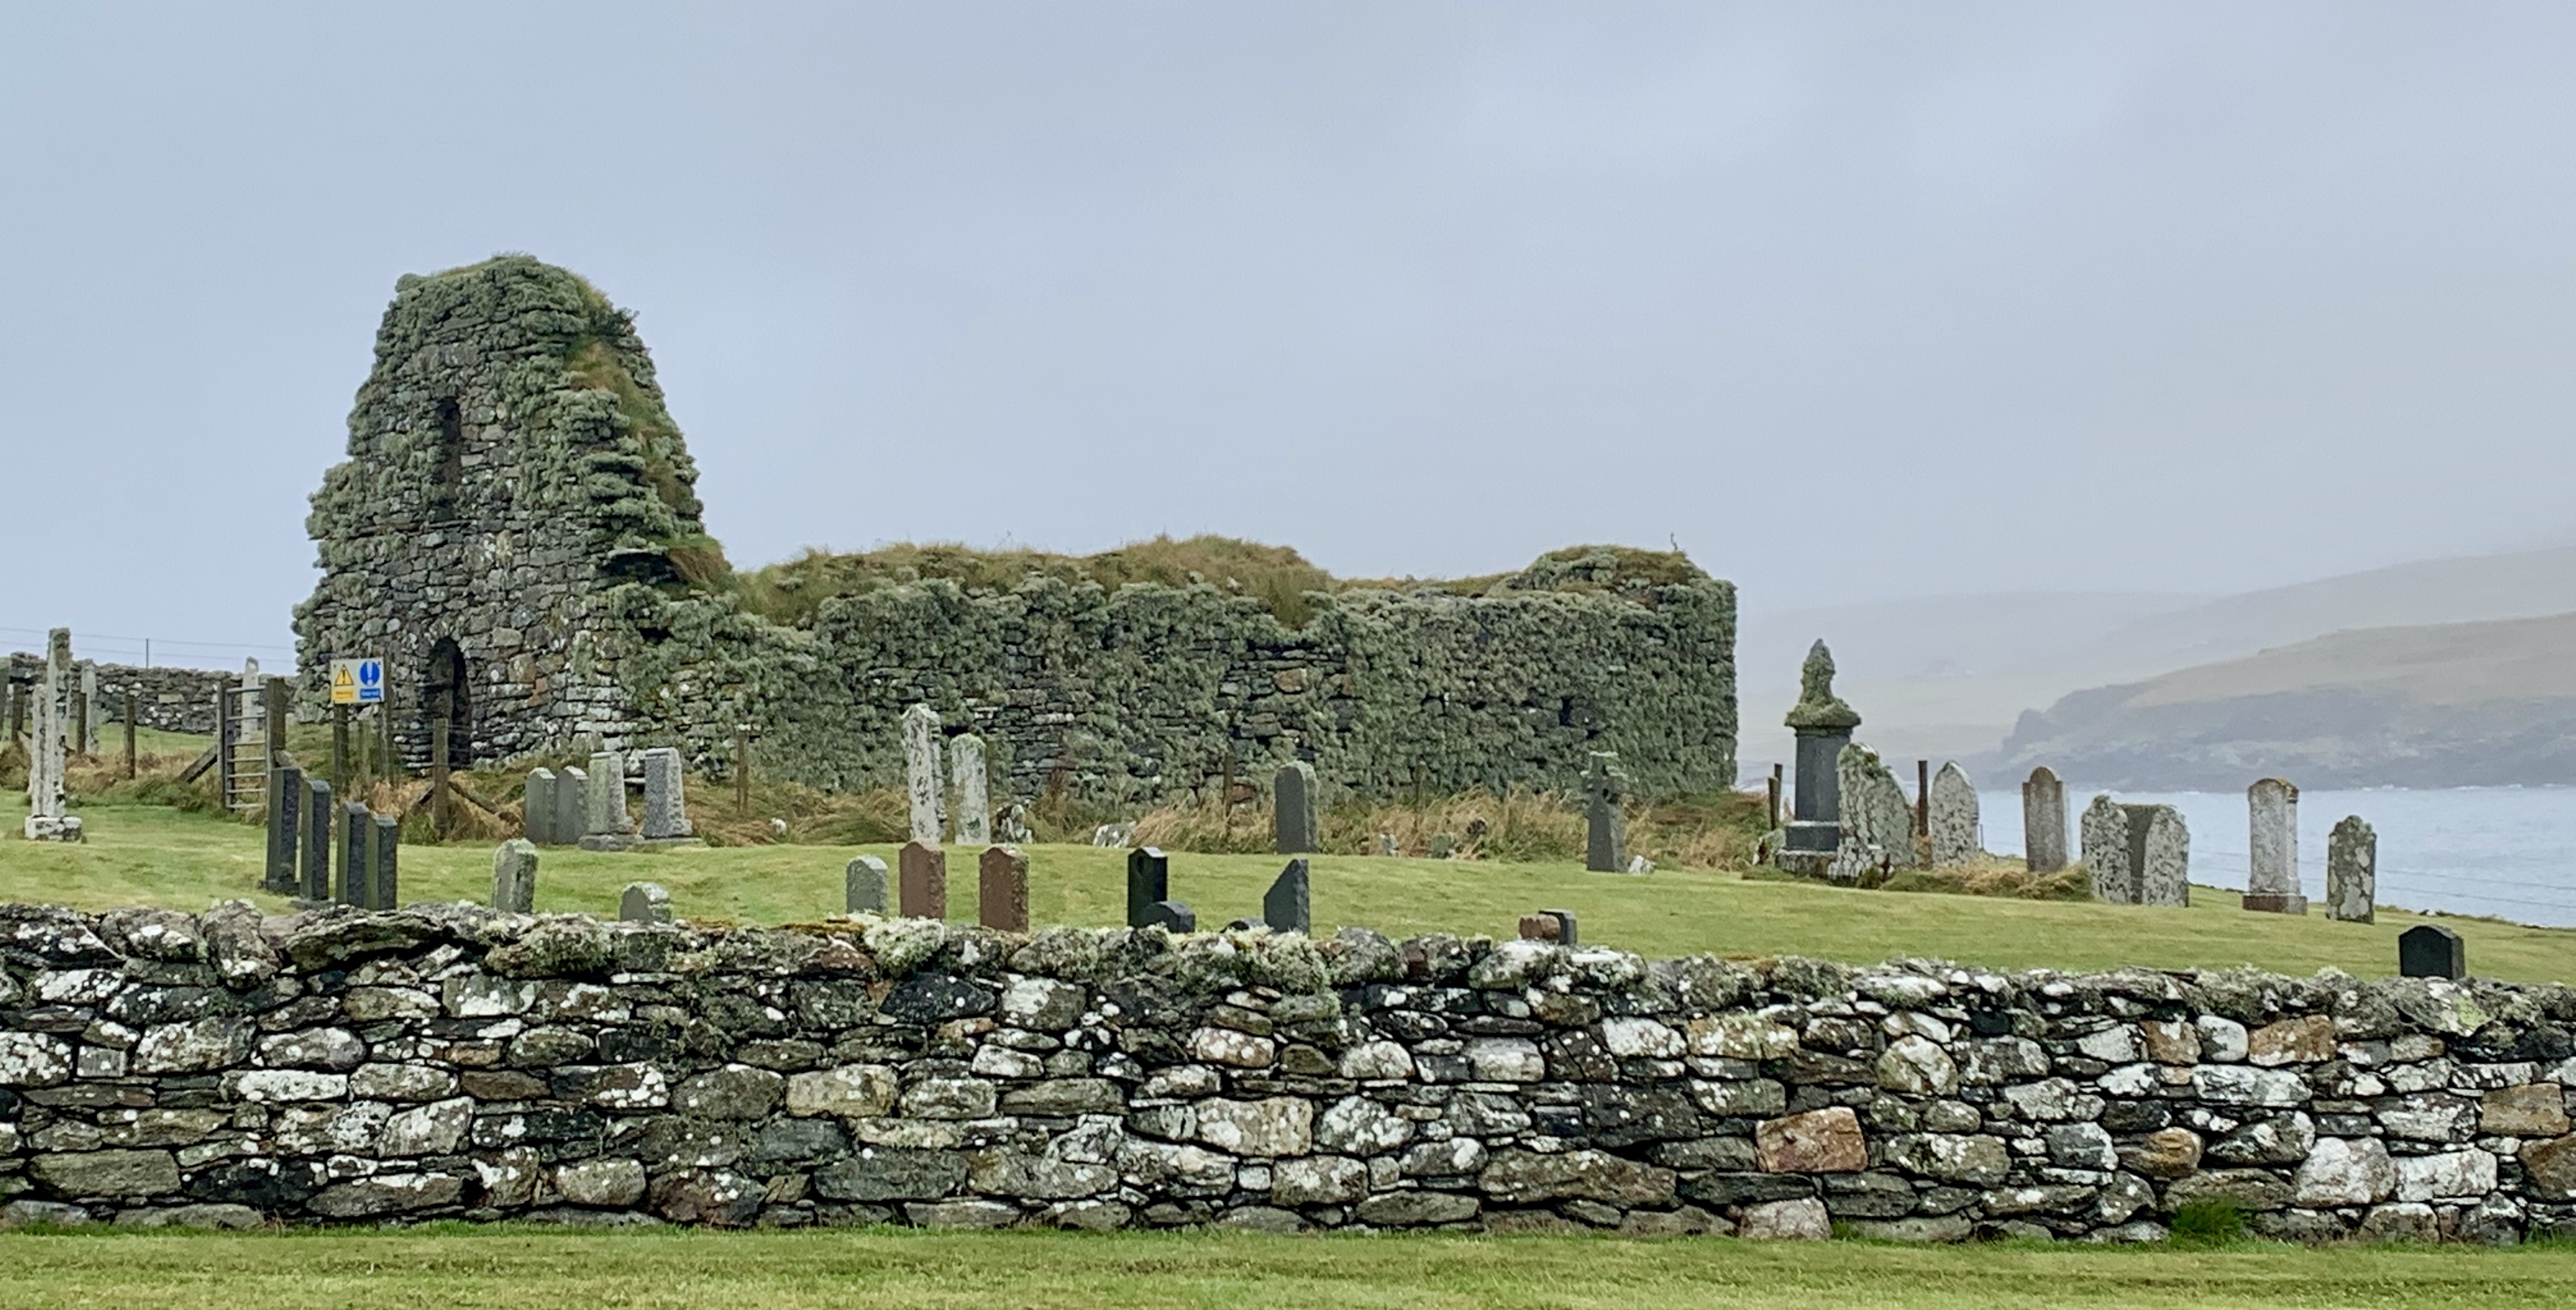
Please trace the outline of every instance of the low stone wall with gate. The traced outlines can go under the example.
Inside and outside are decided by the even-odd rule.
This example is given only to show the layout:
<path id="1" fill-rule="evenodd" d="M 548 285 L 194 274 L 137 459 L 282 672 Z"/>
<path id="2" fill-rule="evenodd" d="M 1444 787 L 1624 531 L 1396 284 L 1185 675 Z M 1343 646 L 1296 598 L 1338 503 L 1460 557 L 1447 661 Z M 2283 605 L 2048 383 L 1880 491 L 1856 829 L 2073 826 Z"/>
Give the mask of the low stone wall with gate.
<path id="1" fill-rule="evenodd" d="M 2576 1230 L 2576 1144 L 2567 1115 L 2576 996 L 2566 988 L 2322 976 L 2004 973 L 1912 962 L 1855 970 L 1803 959 L 1646 961 L 1614 950 L 1343 931 L 1331 939 L 1064 928 L 1025 938 L 913 920 L 720 930 L 435 906 L 270 918 L 236 902 L 203 915 L 0 906 L 0 1199 L 17 1222 L 368 1223 L 445 1218 L 735 1225 L 858 1224 L 1553 1229 L 1792 1236 L 2158 1238 L 2177 1209 L 2205 1199 L 2242 1206 L 2257 1231 L 2287 1237 L 2397 1236 L 2497 1241 Z"/>

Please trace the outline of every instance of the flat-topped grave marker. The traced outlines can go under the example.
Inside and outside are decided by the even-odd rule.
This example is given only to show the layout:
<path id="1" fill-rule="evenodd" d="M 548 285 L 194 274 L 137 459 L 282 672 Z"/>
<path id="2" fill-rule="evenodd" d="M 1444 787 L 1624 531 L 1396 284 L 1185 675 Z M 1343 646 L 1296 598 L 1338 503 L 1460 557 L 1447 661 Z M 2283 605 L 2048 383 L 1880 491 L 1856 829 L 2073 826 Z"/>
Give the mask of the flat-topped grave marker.
<path id="1" fill-rule="evenodd" d="M 648 841 L 680 841 L 694 836 L 693 825 L 687 817 L 684 789 L 683 762 L 679 751 L 672 747 L 655 747 L 643 752 L 641 758 L 644 780 L 645 810 L 641 836 Z"/>
<path id="2" fill-rule="evenodd" d="M 978 901 L 979 922 L 982 927 L 1013 932 L 1027 932 L 1029 927 L 1028 896 L 1028 857 L 1014 846 L 994 845 L 984 850 L 979 858 Z"/>
<path id="3" fill-rule="evenodd" d="M 2331 919 L 2369 924 L 2375 921 L 2376 836 L 2372 826 L 2358 816 L 2347 816 L 2336 824 L 2329 834 L 2327 862 L 2327 909 Z"/>
<path id="4" fill-rule="evenodd" d="M 900 850 L 898 860 L 900 911 L 904 917 L 942 919 L 946 918 L 946 882 L 945 851 L 937 845 L 916 840 L 908 843 Z"/>
<path id="5" fill-rule="evenodd" d="M 2304 915 L 2309 907 L 2299 877 L 2297 810 L 2299 789 L 2282 778 L 2264 778 L 2248 787 L 2250 845 L 2248 887 L 2241 903 L 2244 910 Z"/>

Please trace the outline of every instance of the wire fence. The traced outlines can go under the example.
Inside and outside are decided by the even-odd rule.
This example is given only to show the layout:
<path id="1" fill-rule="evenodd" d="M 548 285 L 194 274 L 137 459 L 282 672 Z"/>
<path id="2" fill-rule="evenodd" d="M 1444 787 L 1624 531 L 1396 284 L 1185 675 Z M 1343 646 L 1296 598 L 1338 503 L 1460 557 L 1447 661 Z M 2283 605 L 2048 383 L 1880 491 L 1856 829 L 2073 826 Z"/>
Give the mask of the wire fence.
<path id="1" fill-rule="evenodd" d="M 237 669 L 245 658 L 257 658 L 265 669 L 282 673 L 292 671 L 296 654 L 294 647 L 270 643 L 96 633 L 75 628 L 72 634 L 77 657 L 106 663 L 217 669 Z M 41 653 L 49 636 L 49 629 L 0 625 L 0 642 L 29 653 Z"/>

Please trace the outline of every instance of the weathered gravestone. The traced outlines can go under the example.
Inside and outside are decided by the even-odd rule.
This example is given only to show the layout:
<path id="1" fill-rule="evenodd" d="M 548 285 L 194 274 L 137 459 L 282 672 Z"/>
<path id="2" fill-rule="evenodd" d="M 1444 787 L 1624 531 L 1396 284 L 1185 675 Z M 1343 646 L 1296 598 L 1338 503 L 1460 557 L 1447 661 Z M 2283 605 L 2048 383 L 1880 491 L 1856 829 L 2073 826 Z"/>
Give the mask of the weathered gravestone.
<path id="1" fill-rule="evenodd" d="M 2265 778 L 2248 787 L 2250 839 L 2248 889 L 2241 902 L 2244 910 L 2305 915 L 2308 907 L 2300 882 L 2298 863 L 2298 788 L 2282 778 Z"/>
<path id="2" fill-rule="evenodd" d="M 1543 941 L 1569 947 L 1577 945 L 1577 921 L 1574 912 L 1563 910 L 1542 910 L 1534 914 L 1521 916 L 1518 922 L 1518 935 L 1521 939 Z"/>
<path id="3" fill-rule="evenodd" d="M 1585 780 L 1587 807 L 1587 870 L 1594 872 L 1626 872 L 1628 865 L 1622 804 L 1627 781 L 1619 770 L 1616 752 L 1592 752 Z"/>
<path id="4" fill-rule="evenodd" d="M 268 834 L 263 889 L 274 894 L 292 896 L 299 891 L 296 874 L 300 827 L 303 774 L 292 765 L 280 765 L 271 771 L 268 786 Z"/>
<path id="5" fill-rule="evenodd" d="M 1273 932 L 1311 934 L 1310 885 L 1309 862 L 1303 858 L 1290 861 L 1264 895 L 1262 919 Z"/>
<path id="6" fill-rule="evenodd" d="M 1146 924 L 1152 906 L 1167 899 L 1169 895 L 1169 862 L 1164 853 L 1154 846 L 1131 849 L 1127 863 L 1126 906 L 1128 927 L 1140 927 Z"/>
<path id="7" fill-rule="evenodd" d="M 992 841 L 988 775 L 985 756 L 985 743 L 980 736 L 970 733 L 952 738 L 948 743 L 956 804 L 954 819 L 956 841 L 963 846 L 982 846 Z"/>
<path id="8" fill-rule="evenodd" d="M 556 776 L 554 787 L 554 810 L 550 822 L 555 842 L 564 845 L 576 845 L 587 831 L 589 810 L 586 772 L 581 768 L 568 766 Z"/>
<path id="9" fill-rule="evenodd" d="M 1920 864 L 1914 839 L 1913 811 L 1896 779 L 1871 749 L 1858 744 L 1845 745 L 1836 762 L 1841 813 L 1838 828 L 1842 840 L 1826 873 L 1828 880 L 1845 885 L 1895 870 L 1915 868 Z"/>
<path id="10" fill-rule="evenodd" d="M 2189 906 L 2188 859 L 2190 838 L 2183 817 L 2174 806 L 2155 804 L 2122 805 L 2128 825 L 2127 847 L 2138 890 L 2138 905 L 2178 908 Z"/>
<path id="11" fill-rule="evenodd" d="M 2065 802 L 2062 783 L 2046 765 L 2035 768 L 2022 785 L 2023 823 L 2026 869 L 2033 874 L 2057 872 L 2066 866 L 2068 852 Z"/>
<path id="12" fill-rule="evenodd" d="M 673 841 L 691 838 L 694 827 L 686 816 L 682 760 L 679 750 L 671 747 L 657 747 L 643 751 L 641 758 L 644 779 L 645 811 L 641 836 L 649 841 Z"/>
<path id="13" fill-rule="evenodd" d="M 389 911 L 400 908 L 399 878 L 399 857 L 400 835 L 398 819 L 394 815 L 378 814 L 373 817 L 375 840 L 374 858 L 370 882 L 373 899 L 370 908 Z"/>
<path id="14" fill-rule="evenodd" d="M 915 703 L 900 716 L 906 770 L 910 841 L 935 846 L 941 842 L 944 829 L 940 726 L 939 716 L 925 704 Z"/>
<path id="15" fill-rule="evenodd" d="M 2399 936 L 2400 976 L 2461 980 L 2467 977 L 2464 941 L 2454 930 L 2429 924 L 2408 929 Z"/>
<path id="16" fill-rule="evenodd" d="M 342 804 L 339 831 L 341 843 L 340 900 L 345 904 L 361 908 L 374 908 L 374 896 L 370 880 L 370 850 L 372 843 L 372 816 L 367 805 L 353 801 Z"/>
<path id="17" fill-rule="evenodd" d="M 650 882 L 629 883 L 621 893 L 618 917 L 621 922 L 668 924 L 674 921 L 670 895 L 664 887 Z"/>
<path id="18" fill-rule="evenodd" d="M 899 852 L 898 865 L 900 912 L 904 917 L 938 919 L 946 918 L 946 884 L 945 851 L 937 845 L 916 840 L 906 844 Z"/>
<path id="19" fill-rule="evenodd" d="M 888 868 L 882 860 L 872 856 L 859 856 L 849 861 L 845 870 L 845 909 L 847 913 L 884 915 L 888 906 Z"/>
<path id="20" fill-rule="evenodd" d="M 77 842 L 82 840 L 82 819 L 68 815 L 67 758 L 71 746 L 70 701 L 74 691 L 70 631 L 59 627 L 49 632 L 47 657 L 37 695 L 34 731 L 29 745 L 28 782 L 29 812 L 22 827 L 27 840 Z"/>
<path id="21" fill-rule="evenodd" d="M 308 776 L 305 780 L 303 831 L 302 877 L 304 898 L 317 904 L 332 899 L 331 866 L 332 862 L 331 839 L 334 810 L 333 790 L 328 781 Z"/>
<path id="22" fill-rule="evenodd" d="M 539 853 L 534 843 L 521 839 L 502 842 L 495 852 L 492 900 L 492 908 L 505 913 L 532 914 L 538 867 Z"/>
<path id="23" fill-rule="evenodd" d="M 1162 899 L 1153 903 L 1145 909 L 1140 927 L 1159 927 L 1173 933 L 1190 933 L 1196 931 L 1194 912 L 1185 903 Z"/>
<path id="24" fill-rule="evenodd" d="M 1982 853 L 1982 834 L 1978 795 L 1964 772 L 1955 761 L 1945 763 L 1934 777 L 1929 788 L 1927 824 L 1932 864 L 1937 867 L 1956 867 L 1973 863 Z"/>
<path id="25" fill-rule="evenodd" d="M 979 859 L 978 903 L 979 923 L 982 927 L 1012 932 L 1027 932 L 1029 927 L 1028 890 L 1029 861 L 1026 855 L 1015 847 L 994 844 L 983 851 Z"/>
<path id="26" fill-rule="evenodd" d="M 1840 760 L 1862 718 L 1832 690 L 1835 665 L 1823 640 L 1813 643 L 1802 666 L 1800 699 L 1784 721 L 1795 733 L 1795 778 L 1790 820 L 1784 827 L 1782 845 L 1773 858 L 1780 868 L 1810 876 L 1825 874 L 1840 857 L 1842 802 Z"/>
<path id="27" fill-rule="evenodd" d="M 2129 820 L 2126 811 L 2107 794 L 2097 794 L 2082 814 L 2079 825 L 2082 856 L 2096 901 L 2108 904 L 2139 904 L 2139 881 L 2129 848 Z"/>
<path id="28" fill-rule="evenodd" d="M 628 812 L 623 754 L 604 750 L 591 755 L 585 790 L 588 810 L 584 833 L 579 843 L 583 849 L 598 851 L 624 851 L 633 847 L 633 824 Z"/>
<path id="29" fill-rule="evenodd" d="M 523 801 L 523 834 L 526 839 L 541 846 L 565 844 L 555 825 L 558 779 L 550 768 L 538 767 L 530 771 L 525 782 Z"/>
<path id="30" fill-rule="evenodd" d="M 2336 920 L 2364 923 L 2375 923 L 2375 889 L 2376 837 L 2372 826 L 2358 816 L 2346 816 L 2330 831 L 2327 858 L 2327 895 L 2329 916 Z"/>
<path id="31" fill-rule="evenodd" d="M 1274 777 L 1274 848 L 1277 853 L 1295 854 L 1316 851 L 1318 835 L 1316 787 L 1316 775 L 1310 763 L 1300 760 L 1281 768 Z"/>

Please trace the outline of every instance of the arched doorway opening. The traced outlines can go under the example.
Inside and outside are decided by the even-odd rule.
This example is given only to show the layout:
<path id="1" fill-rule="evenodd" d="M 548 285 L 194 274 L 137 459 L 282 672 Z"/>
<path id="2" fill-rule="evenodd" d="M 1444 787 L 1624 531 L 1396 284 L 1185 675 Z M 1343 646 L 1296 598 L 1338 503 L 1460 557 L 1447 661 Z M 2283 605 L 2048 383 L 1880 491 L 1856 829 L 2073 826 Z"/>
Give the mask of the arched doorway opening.
<path id="1" fill-rule="evenodd" d="M 471 719 L 466 660 L 455 640 L 442 637 L 431 647 L 422 702 L 424 709 L 423 729 L 424 743 L 434 740 L 434 724 L 443 720 L 447 726 L 447 759 L 450 769 L 470 768 L 472 761 Z"/>

